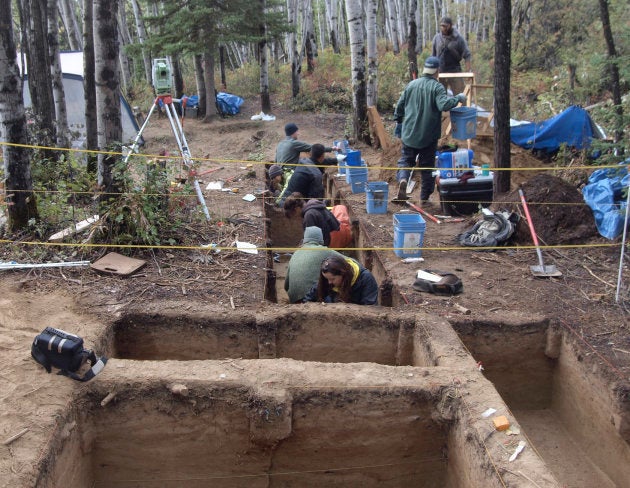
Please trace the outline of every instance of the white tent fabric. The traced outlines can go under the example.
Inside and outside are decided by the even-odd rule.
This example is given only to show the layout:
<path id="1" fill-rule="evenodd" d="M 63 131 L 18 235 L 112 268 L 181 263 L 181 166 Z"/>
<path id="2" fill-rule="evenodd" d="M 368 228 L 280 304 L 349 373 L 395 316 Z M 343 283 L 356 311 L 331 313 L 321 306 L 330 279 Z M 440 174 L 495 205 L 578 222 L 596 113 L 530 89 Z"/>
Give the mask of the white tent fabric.
<path id="1" fill-rule="evenodd" d="M 83 76 L 83 52 L 61 52 L 60 56 L 69 127 L 72 133 L 72 147 L 77 148 L 84 148 L 86 136 L 85 123 L 85 106 Z M 121 94 L 121 116 L 123 135 L 123 145 L 129 145 L 137 135 L 139 127 L 134 117 L 133 112 L 126 99 Z M 23 94 L 25 108 L 31 107 L 31 99 L 28 87 L 28 79 L 25 75 Z M 18 54 L 18 64 L 21 65 L 21 56 Z"/>

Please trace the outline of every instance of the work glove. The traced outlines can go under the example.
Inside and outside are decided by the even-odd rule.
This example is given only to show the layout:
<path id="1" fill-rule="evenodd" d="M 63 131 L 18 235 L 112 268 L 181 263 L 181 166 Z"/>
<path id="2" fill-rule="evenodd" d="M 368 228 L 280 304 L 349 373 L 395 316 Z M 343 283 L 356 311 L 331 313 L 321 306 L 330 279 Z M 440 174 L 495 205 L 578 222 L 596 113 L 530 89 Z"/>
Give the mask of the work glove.
<path id="1" fill-rule="evenodd" d="M 463 105 L 466 104 L 467 98 L 463 93 L 459 93 L 461 94 L 456 95 L 456 98 L 459 100 L 457 101 Z"/>
<path id="2" fill-rule="evenodd" d="M 397 123 L 395 127 L 394 134 L 395 137 L 400 138 L 401 138 L 402 128 L 402 123 Z"/>

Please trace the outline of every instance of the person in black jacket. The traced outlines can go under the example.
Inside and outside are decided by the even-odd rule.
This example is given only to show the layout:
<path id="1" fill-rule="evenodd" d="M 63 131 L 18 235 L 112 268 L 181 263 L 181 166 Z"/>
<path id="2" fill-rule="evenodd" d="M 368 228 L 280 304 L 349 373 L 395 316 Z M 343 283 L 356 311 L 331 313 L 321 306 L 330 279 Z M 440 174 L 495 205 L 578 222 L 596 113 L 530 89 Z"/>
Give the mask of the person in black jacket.
<path id="1" fill-rule="evenodd" d="M 279 198 L 279 205 L 283 206 L 285 201 L 288 196 L 296 192 L 300 193 L 307 199 L 312 198 L 323 199 L 325 192 L 322 180 L 322 176 L 326 166 L 337 164 L 337 160 L 333 158 L 325 158 L 326 148 L 321 144 L 313 144 L 311 148 L 310 157 L 307 159 L 301 159 L 300 164 L 296 166 L 292 176 Z"/>
<path id="2" fill-rule="evenodd" d="M 301 217 L 303 229 L 310 226 L 314 226 L 319 227 L 322 231 L 325 246 L 330 245 L 330 233 L 340 229 L 340 223 L 332 213 L 321 200 L 313 199 L 307 200 L 298 192 L 290 195 L 286 200 L 284 206 L 284 213 L 287 218 L 294 218 Z"/>
<path id="3" fill-rule="evenodd" d="M 329 256 L 322 261 L 319 279 L 303 299 L 304 302 L 351 303 L 362 305 L 376 305 L 378 298 L 378 285 L 372 274 L 357 261 L 348 257 Z"/>

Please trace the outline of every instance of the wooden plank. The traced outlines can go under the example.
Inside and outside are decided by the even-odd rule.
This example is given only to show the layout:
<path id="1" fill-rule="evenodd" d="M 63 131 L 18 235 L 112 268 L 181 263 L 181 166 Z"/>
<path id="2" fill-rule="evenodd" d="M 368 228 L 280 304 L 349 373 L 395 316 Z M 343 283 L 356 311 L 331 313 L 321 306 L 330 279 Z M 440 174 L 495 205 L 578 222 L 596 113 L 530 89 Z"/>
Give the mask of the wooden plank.
<path id="1" fill-rule="evenodd" d="M 380 144 L 383 149 L 389 149 L 392 144 L 389 135 L 386 131 L 382 122 L 382 120 L 375 106 L 370 106 L 372 107 L 367 107 L 368 113 L 368 118 L 371 130 L 376 136 Z"/>

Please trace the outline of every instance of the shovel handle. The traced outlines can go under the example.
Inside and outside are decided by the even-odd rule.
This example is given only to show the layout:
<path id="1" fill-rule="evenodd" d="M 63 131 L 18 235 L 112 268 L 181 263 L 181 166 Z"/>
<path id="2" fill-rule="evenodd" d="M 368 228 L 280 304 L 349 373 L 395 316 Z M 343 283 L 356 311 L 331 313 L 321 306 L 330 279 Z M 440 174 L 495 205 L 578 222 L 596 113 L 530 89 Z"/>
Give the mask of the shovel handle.
<path id="1" fill-rule="evenodd" d="M 526 218 L 534 244 L 538 249 L 539 245 L 537 235 L 529 212 L 527 203 L 522 189 L 518 190 L 526 217 Z"/>
<path id="2" fill-rule="evenodd" d="M 437 218 L 420 207 L 408 201 L 406 203 L 412 208 L 420 213 L 425 216 L 432 221 L 438 224 L 439 224 L 443 223 Z"/>

